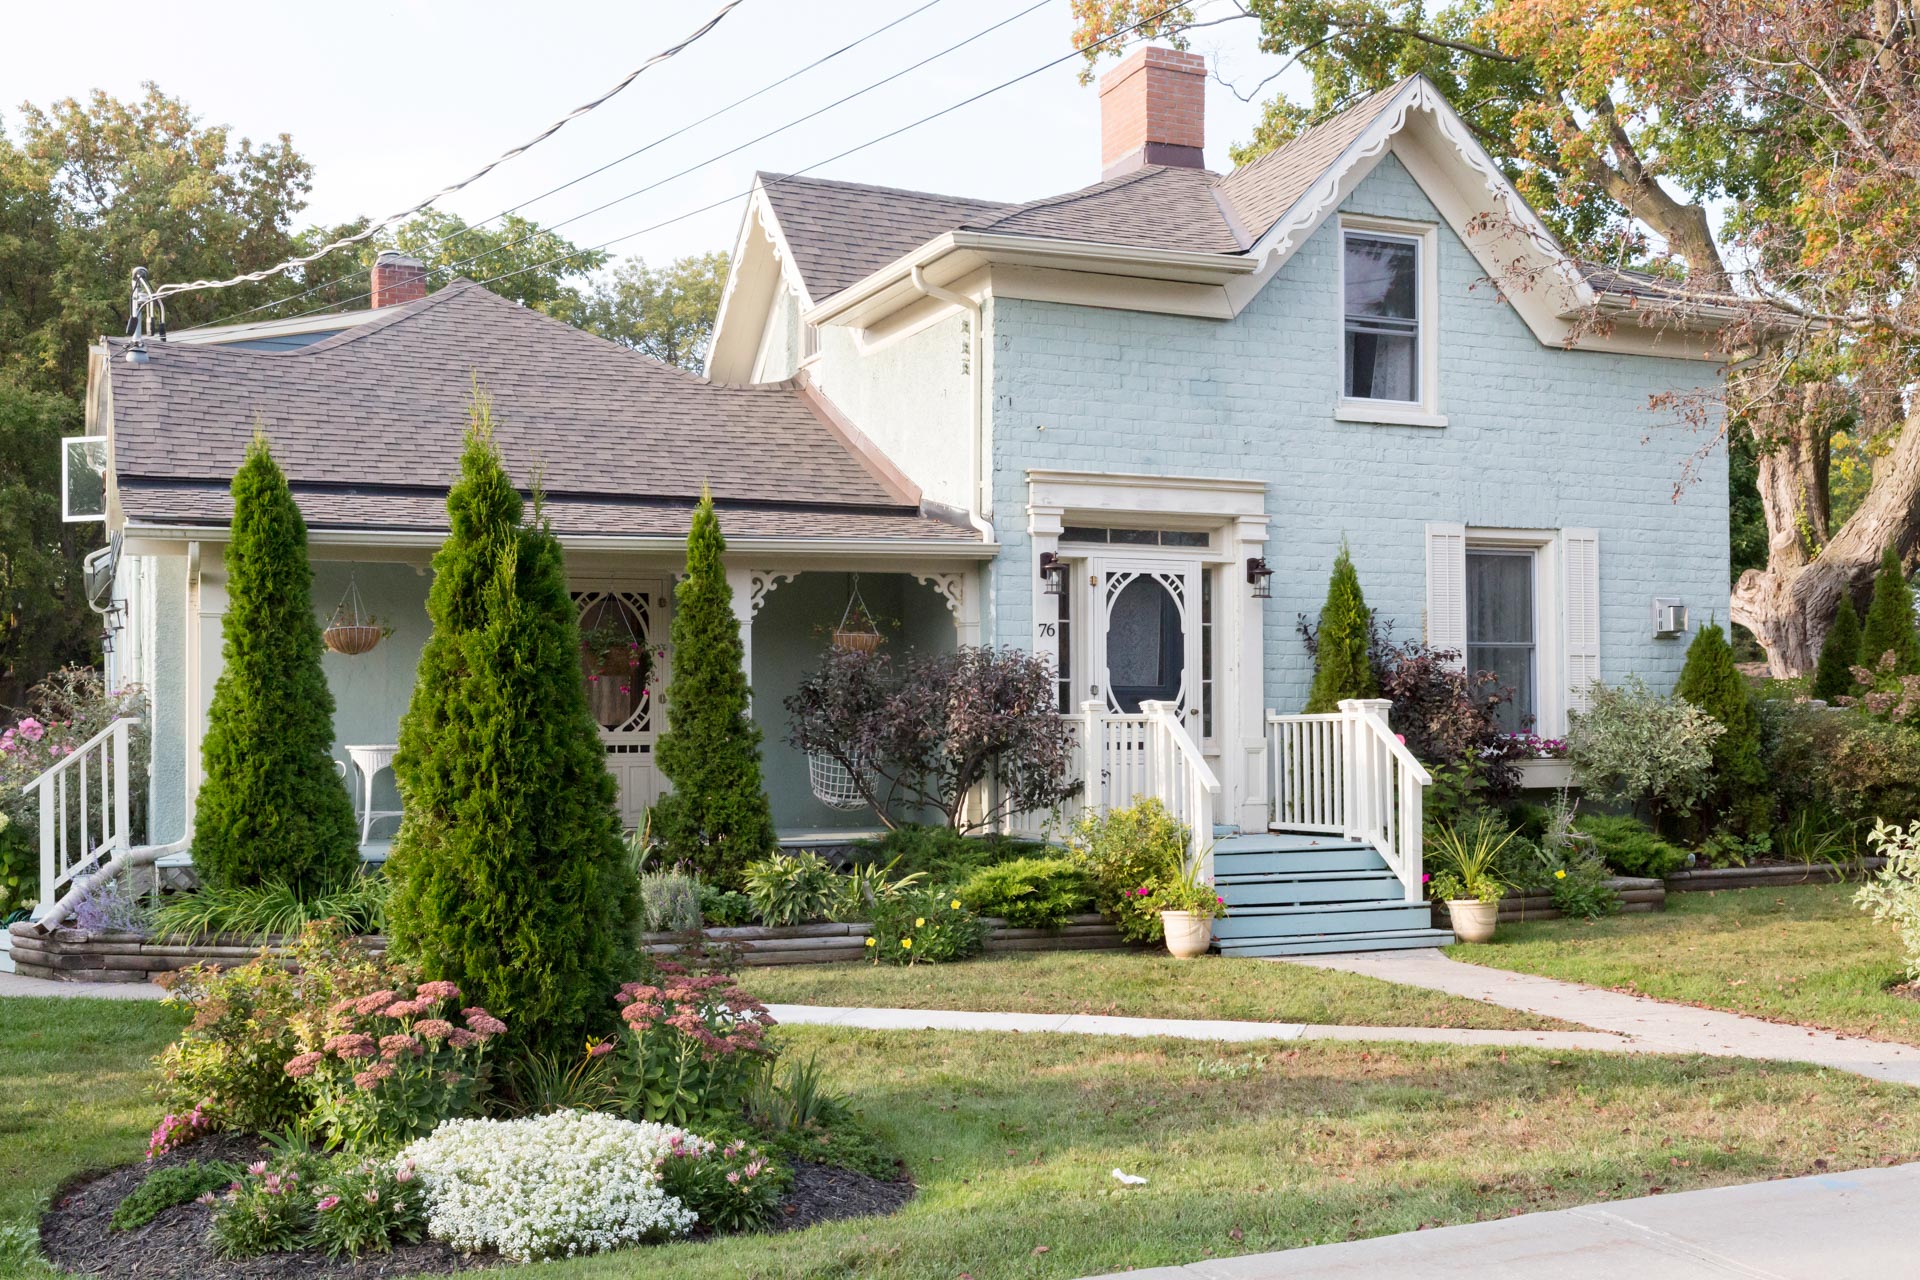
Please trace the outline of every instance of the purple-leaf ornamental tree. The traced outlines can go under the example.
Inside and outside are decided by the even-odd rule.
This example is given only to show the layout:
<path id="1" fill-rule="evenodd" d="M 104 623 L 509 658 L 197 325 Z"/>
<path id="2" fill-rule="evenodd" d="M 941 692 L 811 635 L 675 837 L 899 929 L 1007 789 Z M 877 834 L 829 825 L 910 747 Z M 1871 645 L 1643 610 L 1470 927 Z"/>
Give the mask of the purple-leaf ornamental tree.
<path id="1" fill-rule="evenodd" d="M 897 665 L 887 654 L 834 651 L 785 703 L 791 719 L 788 741 L 803 751 L 829 755 L 850 771 L 863 798 L 890 827 L 900 809 L 937 809 L 953 828 L 970 831 L 991 828 L 1013 813 L 1050 810 L 1078 791 L 1080 780 L 1071 778 L 1071 730 L 1054 709 L 1055 678 L 1049 661 L 1018 650 L 970 647 L 943 654 L 910 653 Z"/>

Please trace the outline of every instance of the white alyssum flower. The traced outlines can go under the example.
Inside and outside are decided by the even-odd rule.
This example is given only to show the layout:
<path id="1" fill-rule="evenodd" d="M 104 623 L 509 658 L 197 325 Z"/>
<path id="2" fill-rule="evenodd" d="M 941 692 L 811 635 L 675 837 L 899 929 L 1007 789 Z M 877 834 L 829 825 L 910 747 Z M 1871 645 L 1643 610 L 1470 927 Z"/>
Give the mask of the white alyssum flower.
<path id="1" fill-rule="evenodd" d="M 461 1250 L 494 1247 L 509 1260 L 520 1261 L 585 1254 L 682 1235 L 694 1225 L 697 1215 L 661 1188 L 656 1164 L 673 1149 L 708 1150 L 712 1144 L 669 1125 L 631 1122 L 601 1113 L 562 1111 L 550 1115 L 514 1120 L 448 1120 L 400 1153 L 414 1162 L 428 1193 L 429 1234 Z"/>

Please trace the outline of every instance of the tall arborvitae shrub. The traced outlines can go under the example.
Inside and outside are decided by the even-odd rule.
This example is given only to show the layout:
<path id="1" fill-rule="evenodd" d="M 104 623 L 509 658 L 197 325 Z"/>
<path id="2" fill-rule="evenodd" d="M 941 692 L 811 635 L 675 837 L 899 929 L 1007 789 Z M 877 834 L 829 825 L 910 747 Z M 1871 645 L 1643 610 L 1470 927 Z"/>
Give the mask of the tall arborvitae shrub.
<path id="1" fill-rule="evenodd" d="M 1691 645 L 1674 694 L 1715 718 L 1726 730 L 1712 744 L 1714 793 L 1709 804 L 1721 818 L 1749 831 L 1763 830 L 1767 824 L 1761 805 L 1755 803 L 1766 780 L 1761 760 L 1760 725 L 1750 689 L 1738 669 L 1724 630 L 1715 622 L 1700 629 Z"/>
<path id="2" fill-rule="evenodd" d="M 639 890 L 617 817 L 616 793 L 581 677 L 579 633 L 560 546 L 536 511 L 531 525 L 493 442 L 490 405 L 483 397 L 476 402 L 459 480 L 448 495 L 450 533 L 435 557 L 428 609 L 433 625 L 400 733 L 395 768 L 406 812 L 387 867 L 393 886 L 387 917 L 394 952 L 417 962 L 427 978 L 456 981 L 465 998 L 505 1019 L 514 1046 L 571 1061 L 588 1035 L 608 1031 L 617 984 L 632 975 Z"/>
<path id="3" fill-rule="evenodd" d="M 1315 674 L 1306 710 L 1310 714 L 1336 711 L 1341 700 L 1379 697 L 1379 684 L 1369 654 L 1371 612 L 1367 606 L 1347 547 L 1343 540 L 1332 571 L 1327 598 L 1321 612 L 1316 633 Z"/>
<path id="4" fill-rule="evenodd" d="M 191 852 L 198 875 L 210 887 L 236 887 L 280 882 L 306 898 L 337 888 L 358 868 L 358 828 L 349 798 L 332 761 L 334 701 L 322 669 L 322 632 L 314 611 L 304 521 L 263 436 L 255 436 L 231 485 L 234 509 L 226 562 L 228 604 L 224 619 L 223 666 L 212 695 L 203 742 L 203 779 L 197 799 Z"/>
<path id="5" fill-rule="evenodd" d="M 1839 698 L 1854 693 L 1857 684 L 1850 670 L 1860 659 L 1862 640 L 1860 621 L 1850 597 L 1843 592 L 1835 616 L 1823 641 L 1809 691 L 1811 697 L 1833 703 Z"/>
<path id="6" fill-rule="evenodd" d="M 1886 549 L 1874 583 L 1872 598 L 1863 624 L 1859 663 L 1876 671 L 1885 654 L 1892 651 L 1896 656 L 1892 675 L 1920 674 L 1920 631 L 1916 630 L 1912 595 L 1897 549 L 1890 544 Z"/>
<path id="7" fill-rule="evenodd" d="M 671 633 L 671 677 L 667 692 L 668 726 L 655 749 L 658 766 L 673 788 L 653 810 L 653 834 L 662 843 L 667 861 L 688 863 L 704 881 L 730 887 L 738 883 L 745 864 L 770 852 L 775 846 L 774 826 L 762 779 L 759 750 L 762 734 L 750 716 L 743 648 L 722 561 L 725 544 L 710 494 L 703 494 L 688 535 L 687 576 L 677 587 Z"/>

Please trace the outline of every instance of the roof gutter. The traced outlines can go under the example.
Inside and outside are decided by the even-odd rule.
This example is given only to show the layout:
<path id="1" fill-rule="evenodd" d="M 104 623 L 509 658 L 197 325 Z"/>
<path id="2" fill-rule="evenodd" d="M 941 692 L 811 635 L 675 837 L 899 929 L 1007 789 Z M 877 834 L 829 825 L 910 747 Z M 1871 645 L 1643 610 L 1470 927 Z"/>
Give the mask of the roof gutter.
<path id="1" fill-rule="evenodd" d="M 910 266 L 910 279 L 914 288 L 927 297 L 961 308 L 969 318 L 969 372 L 970 376 L 969 451 L 971 507 L 975 524 L 987 539 L 991 539 L 992 496 L 985 478 L 985 427 L 982 352 L 983 306 L 976 299 L 928 282 L 920 264 Z"/>

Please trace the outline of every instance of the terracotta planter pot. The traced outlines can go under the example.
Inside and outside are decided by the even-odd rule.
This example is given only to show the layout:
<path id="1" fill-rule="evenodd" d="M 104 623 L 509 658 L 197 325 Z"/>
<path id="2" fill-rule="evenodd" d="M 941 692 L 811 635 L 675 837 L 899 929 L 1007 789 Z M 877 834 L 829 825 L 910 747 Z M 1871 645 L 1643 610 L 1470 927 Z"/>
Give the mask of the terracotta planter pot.
<path id="1" fill-rule="evenodd" d="M 323 629 L 323 641 L 327 648 L 342 655 L 355 656 L 369 652 L 382 639 L 383 629 L 377 626 L 361 625 L 335 625 Z"/>
<path id="2" fill-rule="evenodd" d="M 1482 943 L 1491 941 L 1495 934 L 1500 902 L 1483 902 L 1473 899 L 1463 900 L 1451 900 L 1447 902 L 1448 915 L 1457 940 L 1468 943 Z"/>
<path id="3" fill-rule="evenodd" d="M 1210 946 L 1212 921 L 1210 917 L 1182 911 L 1161 911 L 1167 951 L 1176 958 L 1192 958 L 1204 954 Z"/>

